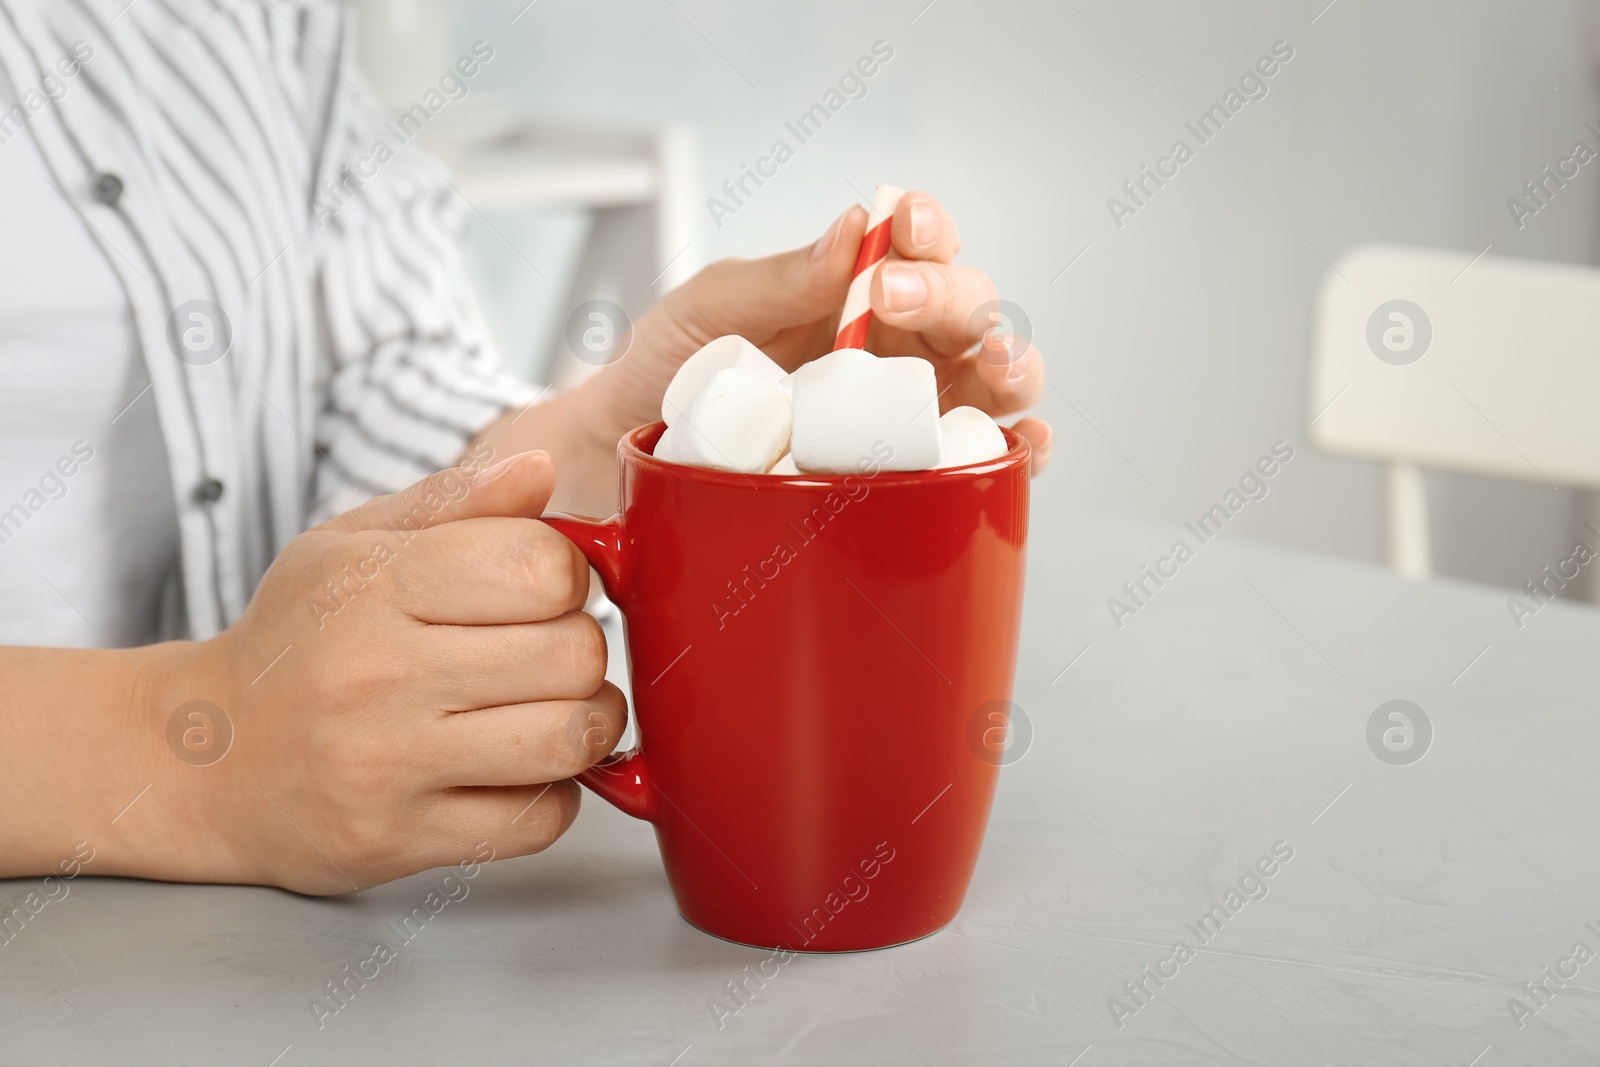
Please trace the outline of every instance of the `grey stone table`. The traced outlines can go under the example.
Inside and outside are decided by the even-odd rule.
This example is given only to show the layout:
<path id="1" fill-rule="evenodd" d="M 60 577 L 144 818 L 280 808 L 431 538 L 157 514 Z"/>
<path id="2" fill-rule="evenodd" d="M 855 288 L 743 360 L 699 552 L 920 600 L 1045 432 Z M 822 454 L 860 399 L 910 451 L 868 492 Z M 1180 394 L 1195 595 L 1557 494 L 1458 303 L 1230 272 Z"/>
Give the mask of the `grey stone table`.
<path id="1" fill-rule="evenodd" d="M 737 1013 L 709 1006 L 769 954 L 720 942 L 675 915 L 650 831 L 591 798 L 571 832 L 544 855 L 484 866 L 462 896 L 402 941 L 395 925 L 443 884 L 439 870 L 339 900 L 311 900 L 268 889 L 174 886 L 82 877 L 0 949 L 0 1061 L 9 1064 L 678 1064 L 1266 1064 L 1549 1065 L 1600 1061 L 1600 778 L 1600 615 L 1555 603 L 1515 624 L 1503 591 L 1444 582 L 1410 585 L 1373 568 L 1251 545 L 1224 531 L 1116 625 L 1106 604 L 1184 532 L 1100 517 L 1034 528 L 1026 634 L 1016 694 L 1033 733 L 1025 754 L 1005 768 L 984 850 L 964 911 L 946 931 L 896 950 L 788 961 Z M 383 942 L 397 954 L 320 1024 L 312 1003 Z M 1369 719 L 1389 700 L 1409 700 L 1423 715 L 1382 721 L 1369 742 Z M 0 900 L 20 898 L 38 883 L 0 883 Z"/>

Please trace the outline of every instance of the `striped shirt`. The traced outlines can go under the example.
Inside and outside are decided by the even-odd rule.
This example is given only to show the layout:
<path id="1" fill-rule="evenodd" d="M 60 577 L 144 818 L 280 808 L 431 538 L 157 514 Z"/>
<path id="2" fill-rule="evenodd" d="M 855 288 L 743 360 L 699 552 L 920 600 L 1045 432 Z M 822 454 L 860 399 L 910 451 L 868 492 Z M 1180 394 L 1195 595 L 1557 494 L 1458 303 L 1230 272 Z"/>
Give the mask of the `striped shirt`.
<path id="1" fill-rule="evenodd" d="M 20 96 L 18 105 L 0 115 L 0 145 L 16 135 L 33 137 L 61 193 L 84 221 L 124 288 L 151 382 L 148 398 L 157 409 L 178 511 L 182 589 L 165 631 L 203 639 L 237 620 L 274 555 L 309 525 L 458 461 L 471 438 L 511 405 L 531 402 L 536 390 L 502 372 L 466 283 L 458 242 L 468 208 L 438 164 L 402 141 L 355 73 L 352 27 L 338 4 L 310 0 L 0 0 L 0 67 Z"/>

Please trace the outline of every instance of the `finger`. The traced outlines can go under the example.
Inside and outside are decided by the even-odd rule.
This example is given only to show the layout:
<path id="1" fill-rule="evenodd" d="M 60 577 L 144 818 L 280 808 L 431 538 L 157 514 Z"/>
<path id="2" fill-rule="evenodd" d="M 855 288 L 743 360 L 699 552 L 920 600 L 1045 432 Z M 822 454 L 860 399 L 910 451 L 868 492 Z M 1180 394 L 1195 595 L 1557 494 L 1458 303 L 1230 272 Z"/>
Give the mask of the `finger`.
<path id="1" fill-rule="evenodd" d="M 578 774 L 609 754 L 621 738 L 627 722 L 627 701 L 618 687 L 604 682 L 596 693 L 584 700 L 555 700 L 504 705 L 453 714 L 433 724 L 424 734 L 424 743 L 433 746 L 434 756 L 428 774 L 440 786 L 516 786 L 554 781 Z"/>
<path id="2" fill-rule="evenodd" d="M 960 249 L 960 242 L 954 221 L 936 198 L 923 191 L 909 191 L 903 195 L 897 206 L 891 227 L 891 247 L 907 260 L 926 260 L 949 264 Z"/>
<path id="3" fill-rule="evenodd" d="M 974 268 L 925 262 L 886 261 L 874 277 L 869 290 L 870 305 L 883 324 L 923 335 L 935 349 L 955 355 L 980 340 L 993 324 L 979 309 L 998 300 L 998 294 L 987 274 Z"/>
<path id="4" fill-rule="evenodd" d="M 600 624 L 584 612 L 575 611 L 550 621 L 509 625 L 431 626 L 405 638 L 400 649 L 420 679 L 420 688 L 440 706 L 453 712 L 533 701 L 589 698 L 603 686 L 608 654 Z"/>
<path id="5" fill-rule="evenodd" d="M 950 388 L 943 394 L 941 409 L 946 411 L 955 406 L 974 406 L 995 417 L 1013 413 L 1036 404 L 1041 397 L 1046 383 L 1046 373 L 1043 358 L 1031 344 L 1019 338 L 990 334 L 993 345 L 986 345 L 978 353 L 937 367 Z"/>
<path id="6" fill-rule="evenodd" d="M 521 518 L 481 517 L 447 523 L 412 534 L 403 532 L 386 535 L 381 543 L 393 545 L 384 569 L 391 573 L 396 606 L 423 622 L 464 625 L 502 624 L 552 619 L 583 607 L 590 589 L 588 563 L 574 544 L 545 523 Z"/>
<path id="7" fill-rule="evenodd" d="M 549 455 L 541 450 L 516 454 L 482 470 L 462 465 L 439 471 L 398 492 L 377 497 L 322 524 L 317 528 L 347 532 L 370 530 L 417 530 L 467 518 L 483 516 L 512 516 L 535 517 L 544 511 L 555 483 L 555 473 Z"/>
<path id="8" fill-rule="evenodd" d="M 865 230 L 866 212 L 856 205 L 843 213 L 813 245 L 756 260 L 726 259 L 712 264 L 662 299 L 660 308 L 701 344 L 728 333 L 764 338 L 779 330 L 810 322 L 839 310 L 848 287 L 856 253 Z"/>
<path id="9" fill-rule="evenodd" d="M 1010 428 L 1029 442 L 1031 454 L 1030 463 L 1030 474 L 1036 477 L 1044 471 L 1050 462 L 1053 440 L 1053 431 L 1049 424 L 1038 418 L 1023 418 Z"/>
<path id="10" fill-rule="evenodd" d="M 469 788 L 444 791 L 423 821 L 428 839 L 421 851 L 432 866 L 459 864 L 467 860 L 480 862 L 532 854 L 545 850 L 571 826 L 581 806 L 581 789 L 575 781 L 568 779 L 543 784 L 496 788 Z"/>

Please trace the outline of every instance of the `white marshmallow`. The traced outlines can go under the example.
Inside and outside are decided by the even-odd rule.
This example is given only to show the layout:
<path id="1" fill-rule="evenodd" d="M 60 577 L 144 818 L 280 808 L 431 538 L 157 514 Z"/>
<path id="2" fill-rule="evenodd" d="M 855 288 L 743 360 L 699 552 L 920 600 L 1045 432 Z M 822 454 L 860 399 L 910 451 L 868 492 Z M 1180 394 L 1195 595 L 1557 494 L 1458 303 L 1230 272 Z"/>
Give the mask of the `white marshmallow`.
<path id="1" fill-rule="evenodd" d="M 652 453 L 656 458 L 677 463 L 689 463 L 684 451 L 678 444 L 678 436 L 674 427 L 668 426 L 658 439 Z"/>
<path id="2" fill-rule="evenodd" d="M 793 412 L 792 457 L 799 470 L 808 473 L 858 473 L 862 462 L 876 462 L 880 470 L 910 471 L 934 468 L 941 460 L 936 378 L 931 363 L 916 357 L 877 357 L 859 349 L 843 349 L 828 354 L 800 367 L 793 375 Z M 886 445 L 889 453 L 887 460 L 881 457 Z"/>
<path id="3" fill-rule="evenodd" d="M 681 418 L 666 429 L 655 450 L 656 457 L 680 463 L 722 470 L 764 474 L 789 446 L 792 405 L 777 380 L 760 368 L 732 367 L 713 374 L 681 413 Z"/>
<path id="4" fill-rule="evenodd" d="M 791 452 L 785 452 L 767 472 L 768 474 L 794 476 L 801 472 L 795 464 Z"/>
<path id="5" fill-rule="evenodd" d="M 1005 439 L 998 426 L 985 412 L 970 406 L 952 408 L 940 418 L 941 457 L 937 466 L 942 468 L 960 466 L 992 460 L 1004 455 L 1008 449 Z"/>
<path id="6" fill-rule="evenodd" d="M 693 399 L 714 374 L 722 370 L 737 367 L 755 369 L 775 380 L 784 379 L 786 375 L 782 368 L 746 339 L 737 335 L 727 335 L 718 338 L 704 346 L 681 365 L 664 393 L 662 403 L 662 418 L 670 426 L 674 425 L 682 413 L 687 410 Z"/>

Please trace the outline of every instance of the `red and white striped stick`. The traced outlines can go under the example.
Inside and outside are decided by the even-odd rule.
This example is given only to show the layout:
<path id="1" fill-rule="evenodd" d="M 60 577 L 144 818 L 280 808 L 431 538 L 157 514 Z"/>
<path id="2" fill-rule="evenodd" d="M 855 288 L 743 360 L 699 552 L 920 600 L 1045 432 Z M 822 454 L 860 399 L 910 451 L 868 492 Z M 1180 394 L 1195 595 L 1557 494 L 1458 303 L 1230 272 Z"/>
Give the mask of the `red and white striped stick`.
<path id="1" fill-rule="evenodd" d="M 879 264 L 887 257 L 890 249 L 891 226 L 896 206 L 905 193 L 901 188 L 880 184 L 876 187 L 874 200 L 845 300 L 834 349 L 864 348 L 871 319 L 869 296 L 871 282 Z"/>

